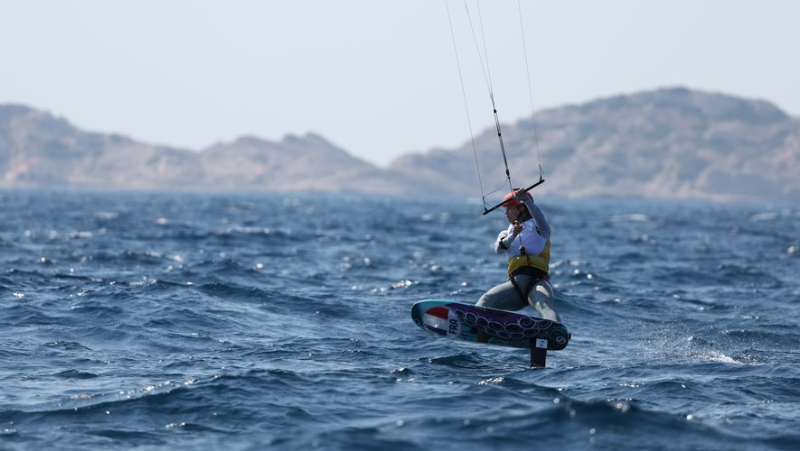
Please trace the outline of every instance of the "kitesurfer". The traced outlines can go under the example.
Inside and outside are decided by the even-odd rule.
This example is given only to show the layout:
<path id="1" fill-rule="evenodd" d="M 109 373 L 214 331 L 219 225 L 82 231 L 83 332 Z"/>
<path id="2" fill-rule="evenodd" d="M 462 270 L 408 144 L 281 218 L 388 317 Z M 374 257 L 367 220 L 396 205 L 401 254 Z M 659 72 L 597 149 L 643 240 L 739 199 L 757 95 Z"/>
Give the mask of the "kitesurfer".
<path id="1" fill-rule="evenodd" d="M 477 301 L 477 306 L 514 311 L 519 310 L 530 304 L 542 318 L 560 322 L 560 318 L 554 308 L 554 299 L 553 290 L 549 280 L 550 226 L 541 210 L 534 202 L 533 197 L 524 189 L 514 189 L 504 197 L 503 202 L 506 208 L 505 214 L 510 225 L 507 229 L 500 232 L 494 245 L 495 252 L 506 255 L 509 277 L 507 281 L 490 289 Z"/>

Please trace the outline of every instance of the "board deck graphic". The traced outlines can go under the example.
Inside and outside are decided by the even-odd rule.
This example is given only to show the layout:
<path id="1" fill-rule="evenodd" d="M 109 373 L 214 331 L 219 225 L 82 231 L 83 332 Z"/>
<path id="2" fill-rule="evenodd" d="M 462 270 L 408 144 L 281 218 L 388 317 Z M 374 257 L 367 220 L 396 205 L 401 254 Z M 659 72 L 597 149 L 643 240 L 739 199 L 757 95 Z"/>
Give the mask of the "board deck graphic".
<path id="1" fill-rule="evenodd" d="M 411 313 L 413 321 L 421 328 L 435 335 L 465 341 L 525 349 L 562 350 L 568 345 L 570 335 L 565 326 L 561 323 L 508 311 L 486 308 L 443 299 L 421 301 L 414 304 Z"/>

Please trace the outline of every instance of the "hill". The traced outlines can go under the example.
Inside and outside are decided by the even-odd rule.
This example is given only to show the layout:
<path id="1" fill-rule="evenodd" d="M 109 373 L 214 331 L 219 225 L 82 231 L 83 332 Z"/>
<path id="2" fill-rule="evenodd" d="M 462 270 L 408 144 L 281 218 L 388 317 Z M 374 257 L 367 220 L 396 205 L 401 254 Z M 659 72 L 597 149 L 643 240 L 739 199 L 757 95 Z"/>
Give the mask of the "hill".
<path id="1" fill-rule="evenodd" d="M 791 117 L 769 102 L 678 88 L 670 88 L 628 95 L 623 95 L 537 112 L 534 118 L 502 126 L 512 177 L 516 185 L 528 185 L 539 179 L 537 145 L 548 181 L 536 191 L 571 197 L 602 196 L 630 196 L 669 199 L 796 201 L 800 196 L 800 119 Z M 269 192 L 315 191 L 358 193 L 423 194 L 434 189 L 443 193 L 479 195 L 472 141 L 454 149 L 436 149 L 423 153 L 403 155 L 384 169 L 351 155 L 317 135 L 287 136 L 276 142 L 247 136 L 198 151 L 146 144 L 125 136 L 82 131 L 62 118 L 23 105 L 0 105 L 0 187 L 67 187 L 132 190 L 264 191 Z M 476 135 L 475 148 L 487 189 L 501 185 L 505 177 L 495 129 Z"/>
<path id="2" fill-rule="evenodd" d="M 679 88 L 672 88 L 604 99 L 540 112 L 535 115 L 536 125 L 530 118 L 502 128 L 513 181 L 518 185 L 529 185 L 538 180 L 537 135 L 546 181 L 537 191 L 573 197 L 600 196 L 632 196 L 669 199 L 754 200 L 800 200 L 800 120 L 790 117 L 771 103 Z M 391 171 L 428 181 L 439 180 L 443 187 L 457 191 L 474 192 L 477 181 L 472 144 L 468 143 L 456 150 L 436 150 L 423 154 L 406 155 L 394 161 L 390 167 Z M 502 183 L 504 169 L 495 130 L 488 130 L 475 138 L 478 159 L 484 169 L 481 179 Z"/>

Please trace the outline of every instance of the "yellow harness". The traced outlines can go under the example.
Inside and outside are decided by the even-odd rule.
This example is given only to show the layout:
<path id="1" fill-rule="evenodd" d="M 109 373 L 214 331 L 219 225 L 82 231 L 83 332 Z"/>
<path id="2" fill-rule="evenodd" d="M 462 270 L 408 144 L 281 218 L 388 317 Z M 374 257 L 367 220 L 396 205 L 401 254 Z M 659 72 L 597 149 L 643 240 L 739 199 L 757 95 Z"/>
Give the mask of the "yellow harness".
<path id="1" fill-rule="evenodd" d="M 550 242 L 548 238 L 543 249 L 538 255 L 531 255 L 524 252 L 522 255 L 516 256 L 508 260 L 508 274 L 511 275 L 516 270 L 521 267 L 528 266 L 536 268 L 545 272 L 549 274 L 550 245 Z"/>

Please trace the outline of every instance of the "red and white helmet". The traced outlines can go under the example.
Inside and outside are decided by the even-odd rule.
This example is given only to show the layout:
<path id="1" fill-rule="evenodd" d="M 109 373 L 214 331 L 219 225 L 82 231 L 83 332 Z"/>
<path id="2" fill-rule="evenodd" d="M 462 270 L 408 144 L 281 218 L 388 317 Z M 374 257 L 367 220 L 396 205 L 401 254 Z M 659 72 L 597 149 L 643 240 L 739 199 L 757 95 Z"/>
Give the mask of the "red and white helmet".
<path id="1" fill-rule="evenodd" d="M 507 207 L 517 207 L 525 205 L 519 201 L 515 198 L 515 194 L 521 189 L 514 189 L 503 198 L 503 205 Z M 528 192 L 526 192 L 528 198 L 533 199 L 532 195 Z"/>

